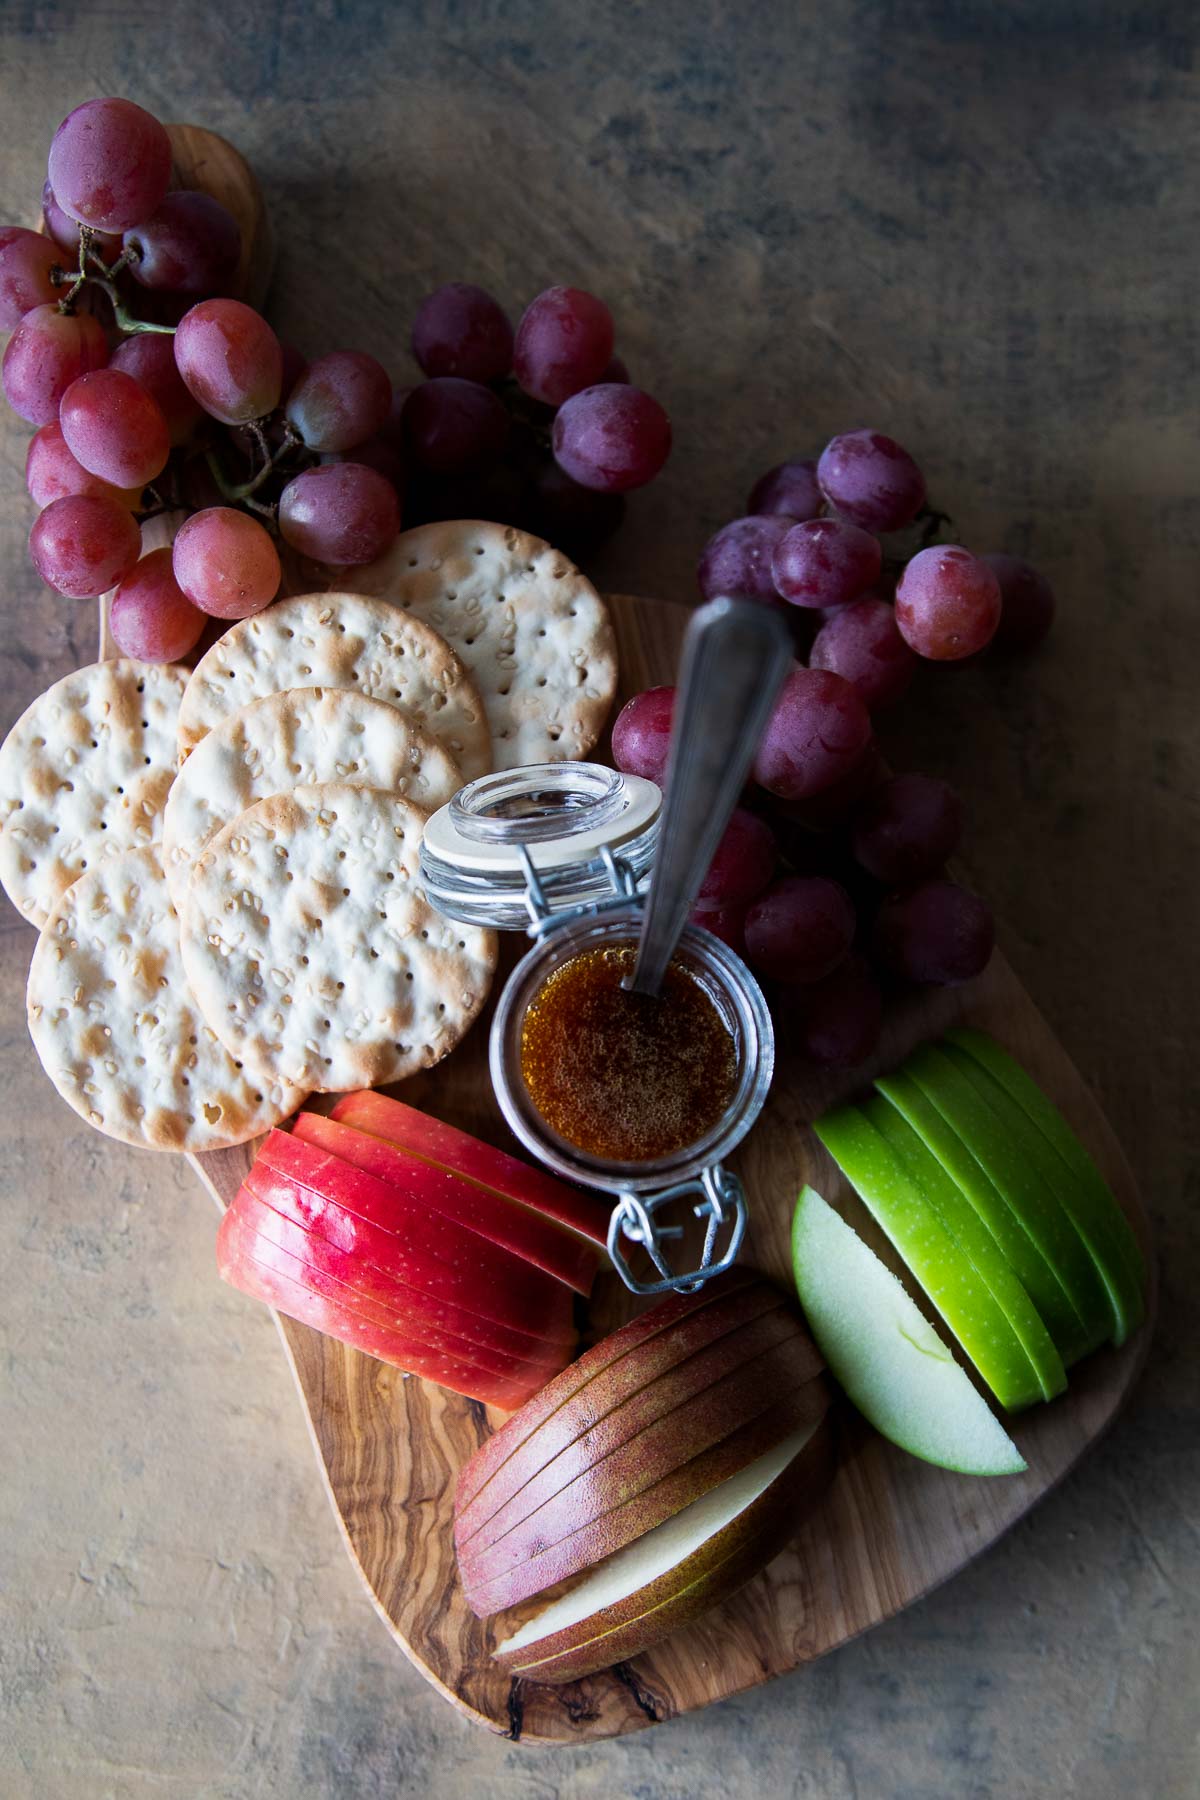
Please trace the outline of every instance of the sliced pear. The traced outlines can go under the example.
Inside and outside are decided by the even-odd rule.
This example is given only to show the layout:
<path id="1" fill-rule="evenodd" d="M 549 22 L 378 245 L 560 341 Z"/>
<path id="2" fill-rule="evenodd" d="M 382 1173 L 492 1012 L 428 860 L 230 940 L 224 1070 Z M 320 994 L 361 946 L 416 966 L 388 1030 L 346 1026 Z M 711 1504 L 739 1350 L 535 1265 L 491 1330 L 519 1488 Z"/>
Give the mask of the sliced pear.
<path id="1" fill-rule="evenodd" d="M 941 1113 L 903 1069 L 876 1079 L 876 1088 L 893 1104 L 973 1207 L 1029 1294 L 1067 1366 L 1085 1352 L 1093 1335 L 1084 1322 L 1051 1259 L 1052 1249 L 1044 1248 L 1037 1214 L 1027 1221 L 1010 1206 L 975 1155 Z"/>
<path id="2" fill-rule="evenodd" d="M 929 1297 L 988 1386 L 1006 1409 L 1016 1410 L 1043 1398 L 1033 1365 L 1006 1315 L 909 1171 L 859 1107 L 843 1105 L 815 1121 L 815 1131 Z"/>
<path id="3" fill-rule="evenodd" d="M 976 1387 L 893 1274 L 813 1188 L 803 1189 L 793 1218 L 792 1251 L 797 1290 L 811 1329 L 836 1379 L 869 1422 L 895 1445 L 928 1462 L 969 1475 L 996 1476 L 1022 1473 L 1028 1466 Z"/>
<path id="4" fill-rule="evenodd" d="M 1063 1362 L 1031 1297 L 964 1194 L 898 1111 L 882 1096 L 874 1096 L 864 1104 L 863 1112 L 906 1167 L 911 1176 L 1002 1309 L 1034 1369 L 1045 1401 L 1064 1392 L 1068 1382 Z"/>
<path id="5" fill-rule="evenodd" d="M 1110 1204 L 1117 1216 L 1114 1222 L 1124 1260 L 1140 1288 L 1145 1281 L 1146 1267 L 1142 1250 L 1122 1208 L 1088 1152 L 1058 1109 L 1023 1067 L 993 1039 L 971 1028 L 957 1028 L 947 1033 L 947 1039 L 968 1054 L 1000 1084 L 1022 1108 L 1033 1123 L 1037 1125 L 1078 1180 L 1095 1195 L 1097 1205 Z"/>

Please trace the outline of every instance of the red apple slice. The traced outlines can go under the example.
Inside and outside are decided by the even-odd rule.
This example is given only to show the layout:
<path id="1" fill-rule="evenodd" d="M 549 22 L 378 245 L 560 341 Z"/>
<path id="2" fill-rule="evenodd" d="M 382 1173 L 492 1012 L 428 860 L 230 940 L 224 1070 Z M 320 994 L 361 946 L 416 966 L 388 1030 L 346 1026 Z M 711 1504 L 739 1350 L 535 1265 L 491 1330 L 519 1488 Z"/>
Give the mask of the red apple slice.
<path id="1" fill-rule="evenodd" d="M 301 1260 L 311 1262 L 331 1276 L 386 1305 L 404 1306 L 418 1332 L 428 1326 L 475 1344 L 482 1360 L 493 1354 L 533 1363 L 552 1363 L 560 1369 L 574 1351 L 572 1341 L 520 1332 L 485 1319 L 408 1282 L 370 1258 L 370 1229 L 351 1214 L 336 1223 L 332 1202 L 316 1225 L 304 1225 L 274 1204 L 271 1192 L 259 1192 L 259 1180 L 252 1172 L 238 1194 L 239 1205 L 251 1201 L 260 1211 L 255 1227 Z"/>
<path id="2" fill-rule="evenodd" d="M 586 1578 L 499 1644 L 494 1659 L 507 1671 L 537 1682 L 561 1683 L 576 1680 L 645 1651 L 743 1586 L 780 1551 L 824 1492 L 833 1472 L 834 1440 L 829 1424 L 801 1428 L 730 1478 L 591 1571 Z"/>
<path id="3" fill-rule="evenodd" d="M 383 1139 L 317 1114 L 301 1112 L 292 1124 L 292 1135 L 398 1187 L 406 1196 L 434 1212 L 453 1219 L 527 1261 L 586 1296 L 590 1293 L 602 1256 L 599 1246 L 525 1206 L 424 1160 Z"/>
<path id="4" fill-rule="evenodd" d="M 807 1403 L 819 1414 L 827 1408 L 830 1391 L 820 1379 L 803 1373 L 793 1345 L 785 1345 L 715 1382 L 704 1395 L 660 1417 L 637 1437 L 577 1476 L 493 1543 L 458 1561 L 464 1586 L 477 1596 L 491 1590 L 499 1580 L 513 1585 L 507 1591 L 522 1598 L 598 1559 L 592 1549 L 594 1534 L 616 1532 L 622 1543 L 647 1527 L 638 1524 L 643 1509 L 629 1504 L 649 1496 L 659 1502 L 671 1477 L 794 1392 L 813 1387 Z M 552 1550 L 566 1557 L 567 1567 L 547 1556 Z M 496 1611 L 494 1597 L 482 1609 Z M 545 1570 L 552 1565 L 558 1572 L 547 1576 Z"/>
<path id="5" fill-rule="evenodd" d="M 510 1381 L 458 1364 L 445 1356 L 416 1354 L 403 1340 L 341 1304 L 330 1301 L 247 1254 L 218 1231 L 218 1266 L 223 1279 L 247 1294 L 352 1347 L 474 1399 L 514 1411 L 536 1390 L 531 1381 Z"/>
<path id="6" fill-rule="evenodd" d="M 561 1536 L 555 1536 L 563 1521 L 548 1522 L 547 1536 L 555 1539 L 542 1545 L 535 1534 L 527 1540 L 528 1555 L 484 1579 L 474 1567 L 460 1566 L 460 1577 L 469 1606 L 481 1617 L 519 1604 L 573 1576 L 660 1523 L 766 1451 L 787 1434 L 824 1416 L 833 1403 L 833 1389 L 824 1377 L 818 1377 L 777 1396 L 750 1417 L 648 1486 L 578 1524 Z"/>
<path id="7" fill-rule="evenodd" d="M 669 1415 L 703 1397 L 731 1370 L 753 1363 L 760 1372 L 767 1392 L 779 1391 L 774 1385 L 779 1359 L 771 1362 L 769 1354 L 791 1339 L 798 1347 L 803 1379 L 816 1375 L 824 1364 L 793 1308 L 783 1306 L 756 1318 L 689 1357 L 611 1409 L 554 1456 L 484 1521 L 468 1508 L 455 1517 L 455 1544 L 460 1563 L 479 1555 L 580 1476 L 596 1471 L 603 1460 Z"/>
<path id="8" fill-rule="evenodd" d="M 350 1264 L 339 1251 L 327 1256 L 330 1246 L 279 1216 L 243 1187 L 234 1201 L 238 1221 L 231 1229 L 231 1242 L 240 1231 L 254 1235 L 253 1255 L 277 1265 L 283 1273 L 329 1299 L 344 1304 L 391 1331 L 435 1353 L 442 1352 L 454 1360 L 506 1376 L 536 1379 L 540 1388 L 569 1361 L 569 1346 L 544 1345 L 542 1354 L 522 1355 L 483 1346 L 477 1341 L 457 1334 L 417 1312 L 412 1305 L 413 1291 L 397 1283 L 365 1286 L 358 1277 L 363 1265 Z M 268 1256 L 263 1245 L 272 1247 Z"/>
<path id="9" fill-rule="evenodd" d="M 515 1421 L 508 1421 L 476 1451 L 460 1471 L 456 1492 L 456 1512 L 464 1513 L 478 1501 L 488 1515 L 541 1466 L 628 1395 L 703 1346 L 746 1321 L 785 1303 L 781 1292 L 749 1268 L 739 1267 L 705 1285 L 697 1294 L 671 1295 L 589 1349 L 542 1391 Z M 646 1345 L 645 1361 L 627 1361 L 639 1345 Z M 603 1376 L 603 1387 L 591 1385 Z"/>
<path id="10" fill-rule="evenodd" d="M 563 1329 L 555 1335 L 570 1336 L 571 1291 L 525 1261 L 452 1221 L 431 1213 L 382 1181 L 276 1129 L 266 1137 L 253 1167 L 252 1183 L 264 1182 L 269 1172 L 296 1194 L 295 1204 L 314 1219 L 330 1204 L 378 1228 L 391 1242 L 394 1272 L 500 1323 L 528 1329 L 555 1315 L 556 1305 Z"/>
<path id="11" fill-rule="evenodd" d="M 503 1195 L 583 1234 L 600 1246 L 606 1246 L 610 1209 L 609 1203 L 564 1184 L 540 1168 L 527 1163 L 398 1100 L 371 1090 L 343 1094 L 331 1111 L 331 1118 L 398 1145 L 410 1153 Z"/>

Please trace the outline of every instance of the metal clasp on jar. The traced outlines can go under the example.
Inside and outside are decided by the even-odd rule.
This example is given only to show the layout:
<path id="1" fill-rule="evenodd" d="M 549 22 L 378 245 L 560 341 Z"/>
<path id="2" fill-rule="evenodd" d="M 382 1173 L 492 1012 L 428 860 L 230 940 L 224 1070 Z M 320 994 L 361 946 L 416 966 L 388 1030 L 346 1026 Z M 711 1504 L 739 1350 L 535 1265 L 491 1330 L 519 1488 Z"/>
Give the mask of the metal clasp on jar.
<path id="1" fill-rule="evenodd" d="M 638 1295 L 651 1296 L 672 1291 L 690 1294 L 735 1264 L 747 1225 L 747 1207 L 741 1182 L 718 1163 L 705 1168 L 699 1176 L 650 1195 L 622 1192 L 610 1218 L 607 1246 L 614 1268 L 627 1288 Z M 659 1223 L 658 1214 L 673 1203 L 699 1195 L 700 1199 L 690 1212 L 705 1223 L 705 1239 L 699 1260 L 693 1268 L 676 1272 L 671 1267 L 666 1245 L 684 1237 L 684 1225 Z M 635 1276 L 622 1247 L 622 1239 L 643 1248 L 659 1273 L 660 1280 L 647 1282 Z M 723 1226 L 729 1227 L 720 1254 L 716 1254 Z"/>

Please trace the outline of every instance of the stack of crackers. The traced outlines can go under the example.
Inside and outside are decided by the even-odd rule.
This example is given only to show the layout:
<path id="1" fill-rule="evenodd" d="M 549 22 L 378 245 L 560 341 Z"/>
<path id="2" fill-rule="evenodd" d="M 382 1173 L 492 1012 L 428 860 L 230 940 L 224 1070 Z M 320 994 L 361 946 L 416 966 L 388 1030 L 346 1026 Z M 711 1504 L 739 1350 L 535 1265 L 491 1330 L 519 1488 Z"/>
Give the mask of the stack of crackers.
<path id="1" fill-rule="evenodd" d="M 495 964 L 494 933 L 448 921 L 428 903 L 418 872 L 424 819 L 467 782 L 492 769 L 585 756 L 599 737 L 616 689 L 616 645 L 603 601 L 571 562 L 540 540 L 496 524 L 450 521 L 404 533 L 381 562 L 353 572 L 355 590 L 298 595 L 232 627 L 192 669 L 116 659 L 76 670 L 33 702 L 0 749 L 0 880 L 15 905 L 42 930 L 28 977 L 28 1017 L 35 1048 L 61 1095 L 99 1130 L 135 1146 L 196 1152 L 244 1142 L 287 1117 L 309 1093 L 384 1085 L 437 1062 L 456 1045 L 484 1005 Z"/>

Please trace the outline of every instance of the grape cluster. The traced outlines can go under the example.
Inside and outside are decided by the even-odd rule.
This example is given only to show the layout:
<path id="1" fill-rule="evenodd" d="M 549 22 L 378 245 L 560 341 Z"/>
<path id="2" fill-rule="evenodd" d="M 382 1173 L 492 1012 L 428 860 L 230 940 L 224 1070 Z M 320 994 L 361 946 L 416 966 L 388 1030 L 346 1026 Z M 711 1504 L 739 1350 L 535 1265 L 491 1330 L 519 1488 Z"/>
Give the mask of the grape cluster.
<path id="1" fill-rule="evenodd" d="M 626 491 L 654 479 L 670 451 L 670 424 L 657 400 L 633 387 L 613 348 L 613 318 L 601 300 L 574 288 L 550 288 L 530 303 L 515 333 L 497 301 L 480 288 L 453 282 L 425 298 L 413 323 L 412 349 L 426 380 L 397 390 L 377 359 L 357 350 L 336 350 L 308 362 L 235 293 L 244 251 L 239 226 L 228 210 L 203 192 L 171 191 L 172 147 L 164 125 L 130 101 L 105 97 L 77 107 L 54 134 L 43 196 L 43 231 L 0 227 L 0 328 L 12 330 L 3 360 L 3 389 L 12 409 L 35 428 L 26 463 L 27 488 L 41 510 L 30 537 L 31 556 L 44 581 L 64 595 L 83 598 L 116 588 L 110 626 L 119 650 L 146 660 L 175 660 L 193 649 L 209 621 L 245 618 L 272 603 L 282 581 L 281 546 L 326 565 L 373 562 L 408 525 L 439 517 L 481 516 L 521 525 L 581 553 L 620 523 Z M 160 511 L 190 513 L 171 550 L 141 553 L 140 522 Z"/>

